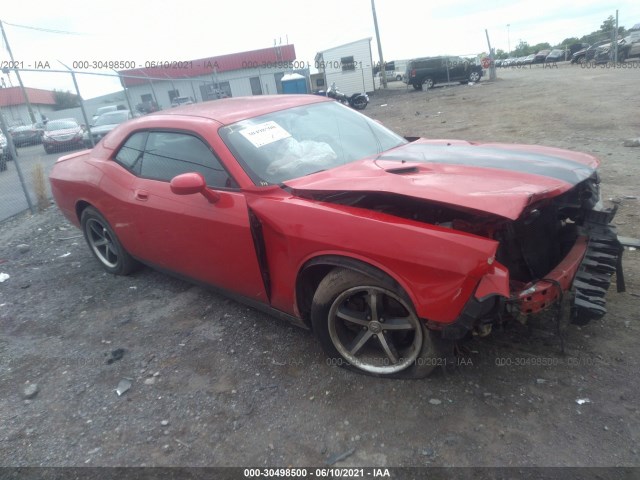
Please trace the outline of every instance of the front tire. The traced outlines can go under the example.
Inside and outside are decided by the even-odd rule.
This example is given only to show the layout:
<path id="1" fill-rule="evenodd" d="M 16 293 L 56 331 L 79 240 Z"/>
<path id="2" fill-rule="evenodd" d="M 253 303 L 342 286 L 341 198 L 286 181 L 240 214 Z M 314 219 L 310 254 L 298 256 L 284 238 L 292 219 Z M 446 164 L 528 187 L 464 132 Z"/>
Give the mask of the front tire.
<path id="1" fill-rule="evenodd" d="M 335 268 L 321 281 L 314 296 L 311 312 L 312 327 L 328 357 L 328 363 L 369 375 L 393 378 L 423 378 L 433 371 L 443 359 L 439 357 L 440 349 L 433 333 L 429 331 L 418 317 L 407 295 L 391 279 L 385 280 L 376 279 L 351 270 Z"/>
<path id="2" fill-rule="evenodd" d="M 476 83 L 480 81 L 481 76 L 479 72 L 475 71 L 474 71 L 470 73 L 469 78 L 469 82 L 471 82 Z"/>
<path id="3" fill-rule="evenodd" d="M 81 226 L 86 241 L 92 253 L 98 260 L 104 269 L 109 273 L 117 275 L 126 275 L 136 270 L 139 266 L 138 262 L 130 256 L 121 244 L 106 219 L 94 207 L 88 207 L 82 212 L 81 219 Z"/>

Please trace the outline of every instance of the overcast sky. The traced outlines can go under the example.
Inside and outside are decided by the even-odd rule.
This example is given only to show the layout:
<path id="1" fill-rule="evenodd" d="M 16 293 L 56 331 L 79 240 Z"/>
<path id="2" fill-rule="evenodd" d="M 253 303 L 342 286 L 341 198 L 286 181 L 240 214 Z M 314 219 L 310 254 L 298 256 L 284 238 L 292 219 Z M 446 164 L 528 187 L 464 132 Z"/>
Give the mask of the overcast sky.
<path id="1" fill-rule="evenodd" d="M 188 60 L 269 47 L 281 42 L 295 45 L 298 60 L 313 63 L 317 51 L 371 36 L 374 61 L 378 60 L 370 0 L 321 0 L 310 2 L 288 0 L 212 2 L 185 0 L 170 3 L 142 0 L 76 1 L 23 2 L 7 0 L 0 13 L 15 59 L 27 63 L 48 61 L 53 69 L 63 68 L 58 59 L 70 66 L 77 60 L 132 60 L 142 65 L 145 61 Z M 386 61 L 439 54 L 470 55 L 487 51 L 485 28 L 489 31 L 493 48 L 507 50 L 509 42 L 512 50 L 521 39 L 532 45 L 542 42 L 557 44 L 567 37 L 584 35 L 598 29 L 604 20 L 618 9 L 620 25 L 629 28 L 640 21 L 640 0 L 622 0 L 612 6 L 601 0 L 562 1 L 558 0 L 531 0 L 481 2 L 474 0 L 450 0 L 432 3 L 414 0 L 375 0 L 384 56 Z M 75 90 L 67 74 L 23 74 L 26 86 Z M 87 98 L 117 90 L 118 82 L 80 75 L 79 80 L 82 96 Z M 16 27 L 8 23 L 72 33 L 55 33 Z M 6 45 L 1 43 L 0 62 L 8 60 Z M 11 82 L 17 83 L 12 73 Z"/>

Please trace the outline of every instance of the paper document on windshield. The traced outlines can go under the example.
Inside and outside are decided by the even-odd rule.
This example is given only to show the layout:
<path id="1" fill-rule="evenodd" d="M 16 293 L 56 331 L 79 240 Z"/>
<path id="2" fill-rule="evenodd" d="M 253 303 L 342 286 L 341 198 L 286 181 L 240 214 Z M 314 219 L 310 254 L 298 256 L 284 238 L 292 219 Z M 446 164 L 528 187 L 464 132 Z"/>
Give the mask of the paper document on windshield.
<path id="1" fill-rule="evenodd" d="M 269 121 L 257 125 L 253 125 L 248 128 L 243 129 L 239 132 L 256 147 L 258 148 L 286 138 L 291 137 L 291 134 L 284 129 L 274 121 Z"/>

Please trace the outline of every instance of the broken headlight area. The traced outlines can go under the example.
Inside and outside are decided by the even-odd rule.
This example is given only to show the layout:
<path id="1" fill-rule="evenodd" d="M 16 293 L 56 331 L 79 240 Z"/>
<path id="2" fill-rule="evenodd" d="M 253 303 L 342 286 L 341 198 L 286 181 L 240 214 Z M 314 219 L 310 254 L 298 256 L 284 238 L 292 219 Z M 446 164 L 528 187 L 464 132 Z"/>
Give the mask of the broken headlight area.
<path id="1" fill-rule="evenodd" d="M 501 318 L 525 317 L 559 305 L 565 296 L 569 296 L 571 322 L 583 325 L 606 314 L 606 294 L 615 273 L 618 292 L 624 291 L 624 280 L 621 261 L 623 249 L 618 239 L 615 227 L 611 225 L 617 209 L 602 209 L 598 191 L 599 177 L 595 174 L 564 194 L 546 201 L 526 211 L 517 221 L 508 224 L 494 236 L 500 243 L 496 257 L 497 261 L 508 269 L 511 296 L 504 304 L 504 310 L 498 312 Z M 482 324 L 483 318 L 479 318 L 478 323 Z"/>

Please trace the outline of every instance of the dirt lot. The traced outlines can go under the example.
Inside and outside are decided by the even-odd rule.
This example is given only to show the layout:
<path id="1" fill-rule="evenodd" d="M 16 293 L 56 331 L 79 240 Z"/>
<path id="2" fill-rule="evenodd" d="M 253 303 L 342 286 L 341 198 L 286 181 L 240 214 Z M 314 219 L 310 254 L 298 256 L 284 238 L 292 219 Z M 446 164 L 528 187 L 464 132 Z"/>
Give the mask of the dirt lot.
<path id="1" fill-rule="evenodd" d="M 53 207 L 41 214 L 14 219 L 0 225 L 0 271 L 11 275 L 0 287 L 0 464 L 15 466 L 250 466 L 325 465 L 345 456 L 335 466 L 634 466 L 640 464 L 640 355 L 639 350 L 640 264 L 638 251 L 625 251 L 626 293 L 608 292 L 608 316 L 585 327 L 568 326 L 566 352 L 562 357 L 552 326 L 542 319 L 529 328 L 515 327 L 469 343 L 469 363 L 420 381 L 382 381 L 329 366 L 313 335 L 210 292 L 146 268 L 129 278 L 109 276 L 92 257 L 81 236 Z M 602 159 L 603 198 L 621 202 L 616 221 L 621 235 L 640 237 L 639 199 L 640 148 L 623 147 L 624 139 L 640 137 L 640 69 L 587 69 L 565 65 L 553 70 L 540 68 L 499 71 L 499 80 L 470 86 L 439 87 L 422 93 L 396 84 L 387 93 L 374 95 L 365 112 L 401 134 L 474 140 L 544 144 L 595 153 Z M 120 397 L 114 391 L 122 378 L 131 378 L 131 389 Z M 36 395 L 25 400 L 25 388 L 37 383 Z"/>

